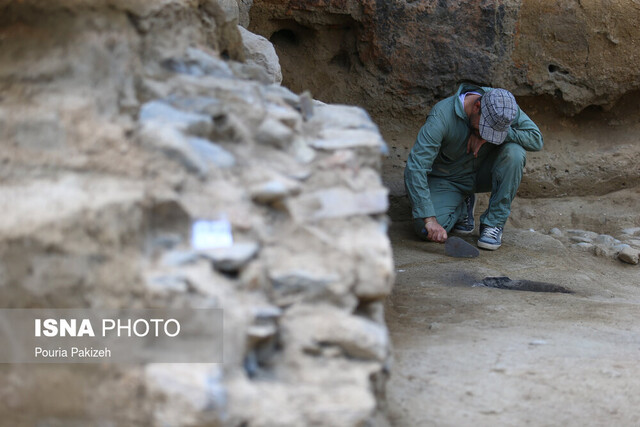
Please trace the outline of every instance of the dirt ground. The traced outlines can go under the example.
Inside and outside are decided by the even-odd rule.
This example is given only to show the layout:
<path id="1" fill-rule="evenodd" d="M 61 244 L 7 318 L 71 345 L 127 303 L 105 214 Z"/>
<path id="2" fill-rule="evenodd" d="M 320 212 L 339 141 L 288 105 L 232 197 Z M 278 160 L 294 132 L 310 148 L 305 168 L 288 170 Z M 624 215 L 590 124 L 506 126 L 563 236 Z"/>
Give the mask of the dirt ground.
<path id="1" fill-rule="evenodd" d="M 389 416 L 393 426 L 439 426 L 556 425 L 573 426 L 596 425 L 640 425 L 640 267 L 569 248 L 551 236 L 527 230 L 506 228 L 501 249 L 494 252 L 482 251 L 476 259 L 456 259 L 445 256 L 443 245 L 419 241 L 413 235 L 410 222 L 397 222 L 390 229 L 397 274 L 395 287 L 387 302 L 386 315 L 394 349 L 392 375 L 387 390 Z M 503 276 L 549 282 L 569 287 L 576 294 L 557 294 L 503 290 L 470 286 L 485 276 Z M 475 244 L 476 236 L 467 240 Z"/>

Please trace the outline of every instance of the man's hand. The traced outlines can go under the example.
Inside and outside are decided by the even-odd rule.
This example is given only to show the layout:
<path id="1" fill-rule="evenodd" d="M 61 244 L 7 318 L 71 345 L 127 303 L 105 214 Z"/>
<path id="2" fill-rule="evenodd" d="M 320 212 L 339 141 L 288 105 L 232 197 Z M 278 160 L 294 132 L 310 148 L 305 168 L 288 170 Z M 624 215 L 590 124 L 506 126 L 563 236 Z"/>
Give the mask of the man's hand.
<path id="1" fill-rule="evenodd" d="M 477 158 L 480 149 L 487 141 L 481 138 L 478 131 L 472 131 L 468 140 L 467 149 L 467 153 L 473 152 L 475 158 Z"/>
<path id="2" fill-rule="evenodd" d="M 427 237 L 429 240 L 440 243 L 444 243 L 447 239 L 447 233 L 445 229 L 438 223 L 435 217 L 428 217 L 424 219 L 425 223 L 425 228 L 428 234 Z"/>

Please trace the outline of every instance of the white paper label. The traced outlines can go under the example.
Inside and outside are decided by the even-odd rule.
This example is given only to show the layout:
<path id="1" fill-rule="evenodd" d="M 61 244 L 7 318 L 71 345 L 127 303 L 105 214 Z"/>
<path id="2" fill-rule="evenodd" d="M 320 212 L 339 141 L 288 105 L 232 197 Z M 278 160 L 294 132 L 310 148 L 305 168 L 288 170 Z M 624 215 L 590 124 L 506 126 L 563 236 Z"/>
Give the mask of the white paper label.
<path id="1" fill-rule="evenodd" d="M 228 247 L 232 245 L 233 241 L 231 225 L 228 220 L 198 220 L 193 223 L 192 228 L 191 244 L 193 248 L 198 250 L 224 247 Z"/>

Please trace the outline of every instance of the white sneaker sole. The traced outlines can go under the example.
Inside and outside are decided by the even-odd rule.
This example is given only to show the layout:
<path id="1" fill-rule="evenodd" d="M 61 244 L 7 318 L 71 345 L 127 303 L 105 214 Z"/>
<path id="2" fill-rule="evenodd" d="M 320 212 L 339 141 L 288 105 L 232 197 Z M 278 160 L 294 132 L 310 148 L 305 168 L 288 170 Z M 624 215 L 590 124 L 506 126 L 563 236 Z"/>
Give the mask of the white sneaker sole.
<path id="1" fill-rule="evenodd" d="M 490 250 L 496 250 L 501 247 L 501 244 L 491 244 L 484 242 L 478 241 L 477 244 L 478 247 L 483 249 Z"/>

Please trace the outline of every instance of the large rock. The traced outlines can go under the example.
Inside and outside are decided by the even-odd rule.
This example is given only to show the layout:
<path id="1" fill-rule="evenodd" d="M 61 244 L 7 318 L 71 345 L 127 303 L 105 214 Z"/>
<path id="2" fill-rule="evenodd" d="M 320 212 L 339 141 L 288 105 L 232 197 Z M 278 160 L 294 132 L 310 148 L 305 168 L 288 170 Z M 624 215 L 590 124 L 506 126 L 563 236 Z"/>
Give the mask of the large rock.
<path id="1" fill-rule="evenodd" d="M 282 74 L 279 59 L 272 44 L 265 38 L 259 35 L 252 33 L 240 25 L 238 28 L 242 37 L 242 41 L 244 46 L 244 51 L 247 61 L 263 68 L 267 74 L 271 83 L 280 84 L 282 81 Z"/>
<path id="2" fill-rule="evenodd" d="M 325 307 L 307 313 L 303 308 L 300 313 L 296 313 L 296 321 L 286 325 L 287 333 L 297 335 L 305 351 L 321 351 L 322 346 L 336 346 L 347 355 L 354 358 L 367 360 L 372 359 L 382 361 L 387 357 L 389 336 L 386 328 L 371 320 L 348 314 L 343 311 Z"/>
<path id="3" fill-rule="evenodd" d="M 638 264 L 640 255 L 640 251 L 627 246 L 621 250 L 618 254 L 618 258 L 622 261 L 631 264 Z"/>

